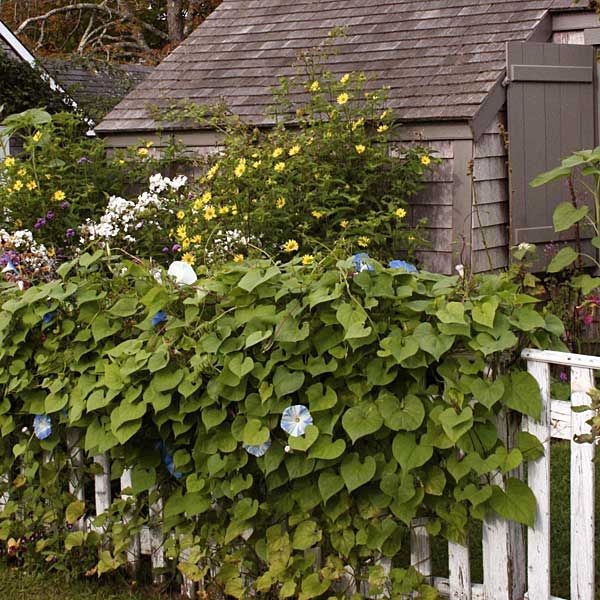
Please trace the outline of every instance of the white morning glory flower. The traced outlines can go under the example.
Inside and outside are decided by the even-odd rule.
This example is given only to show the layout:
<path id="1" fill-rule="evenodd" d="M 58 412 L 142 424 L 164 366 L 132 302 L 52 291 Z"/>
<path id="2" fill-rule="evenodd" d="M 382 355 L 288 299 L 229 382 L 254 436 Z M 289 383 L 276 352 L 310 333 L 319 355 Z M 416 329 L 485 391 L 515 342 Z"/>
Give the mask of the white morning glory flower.
<path id="1" fill-rule="evenodd" d="M 313 425 L 313 419 L 307 407 L 303 405 L 293 405 L 288 407 L 283 411 L 281 421 L 281 428 L 293 437 L 299 437 L 303 435 L 308 425 Z"/>
<path id="2" fill-rule="evenodd" d="M 244 444 L 243 447 L 248 453 L 256 457 L 260 457 L 266 454 L 271 446 L 271 439 L 269 438 L 266 442 L 260 445 L 248 445 Z"/>
<path id="3" fill-rule="evenodd" d="M 52 433 L 51 420 L 50 416 L 45 414 L 40 415 L 35 415 L 33 425 L 34 433 L 37 438 L 41 440 L 47 439 Z"/>
<path id="4" fill-rule="evenodd" d="M 178 285 L 191 285 L 197 281 L 197 276 L 192 267 L 184 261 L 175 261 L 169 266 L 168 275 L 175 280 Z"/>

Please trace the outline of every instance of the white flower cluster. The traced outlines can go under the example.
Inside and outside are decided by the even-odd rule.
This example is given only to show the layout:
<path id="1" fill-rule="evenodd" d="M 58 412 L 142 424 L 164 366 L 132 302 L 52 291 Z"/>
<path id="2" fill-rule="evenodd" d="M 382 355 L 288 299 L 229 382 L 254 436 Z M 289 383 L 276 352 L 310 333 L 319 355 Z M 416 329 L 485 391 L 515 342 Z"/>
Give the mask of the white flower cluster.
<path id="1" fill-rule="evenodd" d="M 231 255 L 241 251 L 245 251 L 248 245 L 259 246 L 259 240 L 253 236 L 245 236 L 242 231 L 235 229 L 225 231 L 219 230 L 215 233 L 212 241 L 212 245 L 207 252 L 207 261 L 212 262 L 219 260 L 230 259 Z"/>
<path id="2" fill-rule="evenodd" d="M 113 239 L 119 239 L 127 242 L 136 243 L 136 238 L 133 234 L 144 227 L 148 227 L 161 231 L 162 225 L 159 213 L 164 210 L 173 213 L 173 205 L 182 199 L 177 193 L 187 182 L 187 177 L 182 175 L 171 179 L 158 173 L 151 176 L 149 182 L 149 190 L 140 194 L 134 202 L 117 196 L 110 196 L 105 212 L 97 223 L 88 219 L 80 228 L 81 244 L 94 240 L 107 241 Z"/>

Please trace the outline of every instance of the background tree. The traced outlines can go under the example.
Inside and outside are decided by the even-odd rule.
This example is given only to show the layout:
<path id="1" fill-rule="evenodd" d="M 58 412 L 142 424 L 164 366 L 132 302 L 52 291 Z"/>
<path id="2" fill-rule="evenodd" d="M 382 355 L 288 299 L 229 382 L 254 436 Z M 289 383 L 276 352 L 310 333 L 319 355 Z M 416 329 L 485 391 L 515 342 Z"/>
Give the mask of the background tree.
<path id="1" fill-rule="evenodd" d="M 0 0 L 0 17 L 38 54 L 61 54 L 100 55 L 110 59 L 133 61 L 157 61 L 166 53 L 180 42 L 220 4 L 221 0 L 33 0 L 26 2 L 19 0 Z"/>

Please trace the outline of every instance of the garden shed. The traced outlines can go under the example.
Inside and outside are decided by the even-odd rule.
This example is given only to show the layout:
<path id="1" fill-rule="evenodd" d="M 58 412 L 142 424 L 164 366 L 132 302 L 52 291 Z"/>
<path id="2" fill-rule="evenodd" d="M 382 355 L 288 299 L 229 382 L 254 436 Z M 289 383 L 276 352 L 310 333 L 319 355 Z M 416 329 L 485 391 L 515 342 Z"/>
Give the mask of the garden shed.
<path id="1" fill-rule="evenodd" d="M 389 102 L 402 125 L 397 131 L 399 142 L 423 141 L 442 159 L 419 196 L 411 199 L 413 219 L 427 218 L 431 247 L 420 256 L 427 267 L 447 274 L 460 262 L 480 271 L 504 267 L 509 263 L 509 246 L 523 242 L 543 244 L 554 239 L 551 218 L 554 205 L 568 197 L 568 189 L 557 185 L 531 191 L 527 183 L 537 174 L 557 165 L 560 158 L 575 150 L 596 145 L 597 102 L 595 44 L 600 45 L 600 23 L 594 10 L 563 0 L 353 0 L 224 0 L 216 11 L 105 118 L 95 130 L 114 148 L 136 144 L 140 138 L 160 140 L 151 109 L 186 99 L 208 105 L 222 98 L 235 113 L 254 125 L 268 127 L 272 124 L 265 110 L 271 100 L 271 89 L 282 75 L 293 75 L 299 52 L 320 45 L 334 27 L 346 27 L 346 35 L 333 43 L 336 52 L 329 59 L 329 68 L 336 73 L 363 71 L 391 91 Z M 213 131 L 174 125 L 164 130 L 161 135 L 174 135 L 192 149 L 208 152 L 218 147 L 219 139 Z"/>

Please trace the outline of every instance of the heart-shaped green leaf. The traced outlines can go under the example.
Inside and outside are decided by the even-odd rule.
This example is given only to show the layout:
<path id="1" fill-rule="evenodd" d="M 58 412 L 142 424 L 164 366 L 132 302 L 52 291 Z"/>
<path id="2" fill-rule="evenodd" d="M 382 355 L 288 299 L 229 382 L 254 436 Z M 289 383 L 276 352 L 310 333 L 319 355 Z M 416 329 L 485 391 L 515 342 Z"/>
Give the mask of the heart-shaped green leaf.
<path id="1" fill-rule="evenodd" d="M 342 438 L 332 442 L 332 436 L 326 435 L 321 435 L 311 448 L 308 456 L 311 458 L 326 460 L 332 460 L 340 457 L 344 452 L 346 448 L 346 443 Z"/>
<path id="2" fill-rule="evenodd" d="M 351 492 L 372 480 L 376 471 L 376 460 L 371 456 L 366 456 L 364 462 L 360 462 L 360 456 L 356 453 L 351 453 L 344 458 L 340 469 L 341 475 L 349 492 Z"/>
<path id="3" fill-rule="evenodd" d="M 428 445 L 417 443 L 415 434 L 409 433 L 398 433 L 395 437 L 392 446 L 392 452 L 396 460 L 403 470 L 408 472 L 425 464 L 433 456 L 433 447 Z"/>
<path id="4" fill-rule="evenodd" d="M 324 503 L 325 503 L 332 497 L 338 493 L 344 486 L 344 482 L 343 478 L 332 471 L 327 470 L 321 472 L 319 476 L 318 483 L 319 490 Z"/>
<path id="5" fill-rule="evenodd" d="M 351 408 L 346 411 L 342 418 L 342 425 L 354 444 L 360 438 L 373 433 L 379 430 L 383 424 L 383 419 L 376 405 L 372 403 L 363 402 L 357 406 Z"/>

